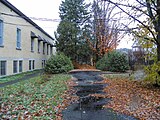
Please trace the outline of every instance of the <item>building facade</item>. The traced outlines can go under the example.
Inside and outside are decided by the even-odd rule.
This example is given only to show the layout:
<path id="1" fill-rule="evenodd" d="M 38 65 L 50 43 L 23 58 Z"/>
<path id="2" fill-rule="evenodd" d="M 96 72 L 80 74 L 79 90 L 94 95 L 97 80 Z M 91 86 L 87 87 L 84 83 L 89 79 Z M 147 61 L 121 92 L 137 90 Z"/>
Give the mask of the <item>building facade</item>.
<path id="1" fill-rule="evenodd" d="M 6 0 L 1 0 L 0 3 L 0 77 L 4 76 L 11 75 L 23 72 L 30 71 L 37 69 L 41 69 L 44 68 L 46 60 L 54 53 L 54 39 L 47 33 L 30 19 L 10 3 Z"/>

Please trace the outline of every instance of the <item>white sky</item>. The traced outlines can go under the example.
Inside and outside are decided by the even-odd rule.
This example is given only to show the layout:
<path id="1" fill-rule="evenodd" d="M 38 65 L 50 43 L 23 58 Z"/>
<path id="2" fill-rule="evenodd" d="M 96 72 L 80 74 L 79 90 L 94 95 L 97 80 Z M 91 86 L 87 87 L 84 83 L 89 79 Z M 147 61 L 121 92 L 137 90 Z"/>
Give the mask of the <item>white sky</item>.
<path id="1" fill-rule="evenodd" d="M 60 19 L 59 16 L 59 5 L 61 4 L 62 0 L 8 0 L 8 1 L 23 13 L 27 16 L 30 17 L 42 18 L 55 19 Z M 55 32 L 59 23 L 58 22 L 44 21 L 33 20 L 33 21 L 46 31 L 49 34 L 53 37 L 54 37 L 54 30 Z M 125 38 L 124 40 L 121 41 L 118 47 L 119 48 L 131 48 L 132 42 L 127 42 Z M 128 37 L 127 39 L 129 39 Z"/>
<path id="2" fill-rule="evenodd" d="M 60 19 L 59 16 L 59 6 L 61 2 L 61 0 L 8 0 L 9 2 L 17 8 L 23 13 L 27 16 L 30 17 L 43 18 L 56 19 Z M 41 27 L 48 33 L 53 37 L 54 37 L 54 31 L 56 31 L 57 27 L 58 23 L 59 24 L 58 22 L 44 21 L 32 20 Z"/>

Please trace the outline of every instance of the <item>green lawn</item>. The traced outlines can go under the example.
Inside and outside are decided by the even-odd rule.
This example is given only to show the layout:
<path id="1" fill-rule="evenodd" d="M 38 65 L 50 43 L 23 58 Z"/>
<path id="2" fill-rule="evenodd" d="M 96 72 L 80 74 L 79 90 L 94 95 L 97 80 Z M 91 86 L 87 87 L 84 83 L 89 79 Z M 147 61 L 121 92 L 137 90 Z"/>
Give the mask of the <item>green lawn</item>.
<path id="1" fill-rule="evenodd" d="M 112 73 L 114 74 L 106 74 L 102 75 L 106 78 L 111 79 L 127 79 L 132 80 L 133 79 L 133 75 L 129 76 L 129 73 L 118 73 L 120 74 L 116 73 Z"/>
<path id="2" fill-rule="evenodd" d="M 0 118 L 4 119 L 6 118 L 10 119 L 17 120 L 18 116 L 23 118 L 24 119 L 28 118 L 29 119 L 49 119 L 54 119 L 55 117 L 54 108 L 57 104 L 61 102 L 62 100 L 61 96 L 66 89 L 67 91 L 67 87 L 65 83 L 65 82 L 71 78 L 71 76 L 64 74 L 57 74 L 55 75 L 45 75 L 36 77 L 31 79 L 27 81 L 20 82 L 16 84 L 12 85 L 2 88 L 0 88 L 0 102 L 1 106 L 0 113 Z"/>
<path id="3" fill-rule="evenodd" d="M 23 78 L 25 75 L 28 75 L 40 72 L 40 70 L 34 70 L 36 71 L 31 71 L 18 74 L 4 77 L 0 78 L 0 84 L 3 83 L 15 80 Z"/>

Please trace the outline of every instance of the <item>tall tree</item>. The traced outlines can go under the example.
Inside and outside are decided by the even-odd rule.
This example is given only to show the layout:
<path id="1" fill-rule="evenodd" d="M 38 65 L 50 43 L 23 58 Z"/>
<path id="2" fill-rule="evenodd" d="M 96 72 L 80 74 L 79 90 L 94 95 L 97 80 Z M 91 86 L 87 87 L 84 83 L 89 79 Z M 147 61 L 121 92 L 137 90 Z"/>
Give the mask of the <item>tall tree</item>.
<path id="1" fill-rule="evenodd" d="M 120 24 L 118 24 L 119 19 L 114 19 L 117 14 L 117 13 L 114 12 L 115 8 L 116 7 L 108 2 L 99 0 L 94 0 L 92 7 L 93 21 L 93 30 L 92 34 L 93 34 L 94 38 L 93 40 L 89 38 L 86 37 L 86 38 L 92 49 L 96 54 L 96 59 L 98 60 L 99 57 L 103 57 L 105 53 L 106 53 L 116 48 L 117 44 L 118 46 L 119 39 L 118 39 L 120 31 L 119 32 L 119 28 Z M 118 16 L 119 18 L 122 16 Z"/>
<path id="2" fill-rule="evenodd" d="M 56 43 L 57 51 L 63 52 L 68 56 L 72 58 L 72 60 L 73 60 L 77 61 L 79 57 L 79 54 L 81 54 L 79 49 L 82 49 L 83 43 L 84 45 L 82 34 L 83 29 L 82 29 L 84 26 L 89 17 L 89 13 L 87 11 L 88 6 L 84 3 L 84 0 L 63 0 L 59 8 L 60 12 L 60 15 L 61 21 L 57 29 L 57 32 L 55 33 L 56 39 L 57 40 Z"/>

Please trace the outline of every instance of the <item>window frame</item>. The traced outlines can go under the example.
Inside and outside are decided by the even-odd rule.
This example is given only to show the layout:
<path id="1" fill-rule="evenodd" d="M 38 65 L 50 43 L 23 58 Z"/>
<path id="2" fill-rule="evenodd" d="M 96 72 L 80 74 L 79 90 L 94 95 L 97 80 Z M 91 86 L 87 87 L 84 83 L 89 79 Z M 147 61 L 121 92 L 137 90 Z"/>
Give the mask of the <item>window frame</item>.
<path id="1" fill-rule="evenodd" d="M 3 47 L 3 29 L 4 31 L 3 27 L 4 25 L 3 20 L 0 19 L 0 47 Z"/>
<path id="2" fill-rule="evenodd" d="M 34 52 L 34 38 L 31 38 L 31 52 Z"/>
<path id="3" fill-rule="evenodd" d="M 29 60 L 29 69 L 31 72 L 32 68 L 32 60 Z"/>
<path id="4" fill-rule="evenodd" d="M 35 70 L 35 60 L 34 59 L 30 59 L 29 61 L 29 65 L 28 68 L 29 66 L 29 71 Z"/>
<path id="5" fill-rule="evenodd" d="M 46 64 L 46 60 L 42 60 L 42 68 L 44 68 Z"/>
<path id="6" fill-rule="evenodd" d="M 35 60 L 32 60 L 32 70 L 36 69 L 35 68 Z"/>
<path id="7" fill-rule="evenodd" d="M 0 76 L 5 76 L 7 74 L 7 61 L 6 60 L 0 60 Z M 2 62 L 4 62 L 6 64 L 4 65 L 4 69 L 2 68 L 3 66 L 2 66 Z M 3 71 L 3 70 L 5 70 Z M 4 72 L 2 73 L 2 72 Z M 3 74 L 3 73 L 5 73 Z"/>
<path id="8" fill-rule="evenodd" d="M 13 60 L 13 72 L 14 74 L 18 73 L 18 60 Z M 16 64 L 15 65 L 15 63 L 16 63 Z"/>
<path id="9" fill-rule="evenodd" d="M 19 28 L 17 28 L 17 32 L 16 45 L 16 49 L 21 49 L 21 29 Z"/>
<path id="10" fill-rule="evenodd" d="M 19 68 L 19 73 L 23 72 L 23 60 L 19 60 L 19 62 L 18 63 L 19 67 L 18 70 Z M 21 66 L 20 64 L 21 62 Z"/>

